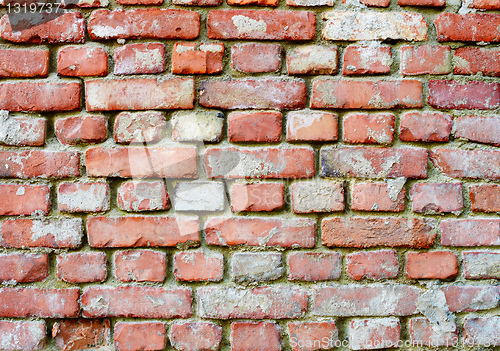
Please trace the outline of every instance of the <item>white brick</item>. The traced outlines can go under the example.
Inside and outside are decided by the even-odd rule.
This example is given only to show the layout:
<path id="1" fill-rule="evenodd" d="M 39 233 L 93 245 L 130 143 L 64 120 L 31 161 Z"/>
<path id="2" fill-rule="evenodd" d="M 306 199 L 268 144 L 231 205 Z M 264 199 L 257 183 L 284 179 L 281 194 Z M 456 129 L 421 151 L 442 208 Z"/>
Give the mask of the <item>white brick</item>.
<path id="1" fill-rule="evenodd" d="M 344 211 L 344 192 L 341 185 L 333 182 L 320 180 L 321 181 L 306 181 L 293 184 L 291 188 L 293 211 L 297 213 L 328 212 L 339 211 Z"/>
<path id="2" fill-rule="evenodd" d="M 176 211 L 220 211 L 224 210 L 225 204 L 225 194 L 223 182 L 215 182 L 193 181 L 191 182 L 181 182 L 176 185 L 175 190 L 174 207 Z"/>
<path id="3" fill-rule="evenodd" d="M 279 278 L 283 275 L 284 271 L 282 264 L 282 253 L 265 253 L 237 253 L 233 255 L 231 264 L 232 268 L 232 276 L 234 281 L 239 282 L 250 282 L 275 280 Z"/>
<path id="4" fill-rule="evenodd" d="M 175 113 L 171 119 L 172 129 L 172 138 L 176 141 L 198 141 L 217 142 L 221 140 L 224 121 L 224 116 L 221 112 L 213 111 L 184 111 Z"/>

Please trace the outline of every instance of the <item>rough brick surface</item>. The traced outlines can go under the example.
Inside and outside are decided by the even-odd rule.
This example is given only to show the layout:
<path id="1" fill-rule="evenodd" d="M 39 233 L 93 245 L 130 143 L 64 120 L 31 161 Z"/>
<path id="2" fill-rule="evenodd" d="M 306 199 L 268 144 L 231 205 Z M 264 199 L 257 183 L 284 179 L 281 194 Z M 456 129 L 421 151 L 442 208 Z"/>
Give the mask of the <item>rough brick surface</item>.
<path id="1" fill-rule="evenodd" d="M 172 139 L 176 141 L 185 142 L 195 141 L 214 142 L 220 141 L 222 137 L 224 123 L 223 114 L 217 111 L 183 111 L 174 113 L 170 121 L 172 129 Z"/>
<path id="2" fill-rule="evenodd" d="M 256 111 L 252 112 L 231 112 L 228 116 L 228 137 L 231 142 L 259 142 L 276 143 L 281 140 L 282 120 L 282 116 L 280 112 L 274 111 Z"/>
<path id="3" fill-rule="evenodd" d="M 392 250 L 381 250 L 377 251 L 365 251 L 352 253 L 346 256 L 346 266 L 347 275 L 351 278 L 357 280 L 365 279 L 376 280 L 392 278 L 396 278 L 399 270 L 399 265 L 396 251 Z"/>
<path id="4" fill-rule="evenodd" d="M 419 343 L 426 346 L 437 347 L 441 346 L 450 347 L 454 345 L 458 342 L 458 336 L 456 331 L 447 331 L 443 332 L 439 327 L 435 328 L 436 324 L 431 322 L 425 318 L 411 318 L 410 321 L 410 327 L 409 331 L 410 335 L 410 340 L 415 343 Z"/>
<path id="5" fill-rule="evenodd" d="M 345 143 L 356 144 L 389 144 L 394 141 L 395 117 L 393 114 L 382 113 L 374 114 L 367 114 L 354 113 L 344 116 L 343 123 L 343 140 Z"/>
<path id="6" fill-rule="evenodd" d="M 289 75 L 304 74 L 335 74 L 337 71 L 337 62 L 338 50 L 336 46 L 331 46 L 309 45 L 287 50 L 286 59 L 287 71 Z"/>
<path id="7" fill-rule="evenodd" d="M 160 73 L 165 70 L 165 45 L 161 43 L 147 43 L 145 44 L 133 44 L 125 45 L 119 48 L 115 49 L 114 54 L 115 65 L 114 72 L 117 75 L 140 74 L 151 74 Z"/>
<path id="8" fill-rule="evenodd" d="M 346 48 L 343 59 L 343 75 L 382 74 L 390 73 L 392 61 L 392 54 L 390 46 L 355 46 L 351 45 Z"/>
<path id="9" fill-rule="evenodd" d="M 223 266 L 224 262 L 222 254 L 211 252 L 194 252 L 180 252 L 175 254 L 173 260 L 173 272 L 176 279 L 180 281 L 222 281 L 224 268 Z"/>
<path id="10" fill-rule="evenodd" d="M 39 350 L 44 348 L 46 341 L 46 326 L 44 321 L 18 321 L 18 322 L 2 320 L 0 323 L 0 344 L 4 350 L 12 351 L 15 350 Z"/>
<path id="11" fill-rule="evenodd" d="M 412 252 L 407 254 L 406 263 L 406 274 L 409 279 L 420 279 L 424 278 L 433 279 L 446 279 L 454 277 L 458 274 L 458 261 L 456 256 L 452 252 L 446 251 L 432 251 L 424 253 Z"/>
<path id="12" fill-rule="evenodd" d="M 233 46 L 231 50 L 231 66 L 234 70 L 245 73 L 275 72 L 280 68 L 281 62 L 281 46 L 274 44 L 259 44 L 255 43 L 249 44 L 242 44 Z"/>
<path id="13" fill-rule="evenodd" d="M 334 321 L 326 321 L 322 322 L 296 322 L 288 323 L 287 327 L 291 346 L 293 351 L 312 351 L 320 349 L 329 349 L 336 345 L 339 340 L 338 335 L 338 330 Z"/>
<path id="14" fill-rule="evenodd" d="M 165 332 L 166 327 L 164 323 L 158 322 L 146 322 L 140 323 L 124 322 L 120 322 L 115 325 L 114 334 L 114 345 L 117 351 L 146 350 L 159 350 L 164 349 L 166 345 Z"/>
<path id="15" fill-rule="evenodd" d="M 46 77 L 48 76 L 49 56 L 50 52 L 47 50 L 18 50 L 0 49 L 0 77 L 5 78 L 9 77 L 12 78 Z"/>
<path id="16" fill-rule="evenodd" d="M 318 252 L 298 252 L 289 254 L 288 259 L 288 264 L 289 268 L 288 279 L 292 281 L 319 281 L 334 280 L 339 278 L 341 273 L 341 262 L 342 256 L 340 253 L 330 252 L 326 253 Z"/>
<path id="17" fill-rule="evenodd" d="M 284 205 L 284 192 L 285 188 L 282 183 L 266 183 L 244 184 L 240 184 L 234 184 L 231 189 L 231 209 L 233 212 L 254 211 L 258 212 L 265 211 L 273 211 L 281 209 Z"/>
<path id="18" fill-rule="evenodd" d="M 470 346 L 484 346 L 488 347 L 500 345 L 498 327 L 500 324 L 500 318 L 496 316 L 490 317 L 469 317 L 464 322 L 464 328 L 463 332 L 464 344 Z"/>
<path id="19" fill-rule="evenodd" d="M 469 194 L 471 203 L 471 207 L 472 211 L 481 212 L 500 212 L 500 185 L 492 184 L 486 184 L 482 185 L 474 185 L 469 188 L 470 192 Z"/>
<path id="20" fill-rule="evenodd" d="M 483 251 L 485 252 L 477 251 L 473 251 L 469 252 L 463 252 L 463 261 L 464 277 L 468 279 L 500 279 L 500 271 L 499 267 L 500 261 L 500 252 L 496 251 Z"/>
<path id="21" fill-rule="evenodd" d="M 0 204 L 0 215 L 29 215 L 38 214 L 47 215 L 50 209 L 50 188 L 46 185 L 32 185 L 4 184 L 0 184 L 0 196 L 3 200 Z"/>
<path id="22" fill-rule="evenodd" d="M 176 350 L 185 351 L 193 351 L 200 350 L 215 351 L 220 349 L 222 338 L 222 327 L 211 323 L 197 322 L 199 323 L 176 323 L 172 325 L 170 332 L 170 341 L 172 345 Z"/>
<path id="23" fill-rule="evenodd" d="M 235 282 L 240 283 L 267 281 L 277 280 L 283 275 L 284 271 L 282 263 L 282 253 L 237 253 L 232 256 L 231 267 L 232 278 Z"/>
<path id="24" fill-rule="evenodd" d="M 27 283 L 41 281 L 48 277 L 49 273 L 49 262 L 47 254 L 2 254 L 0 257 L 0 264 L 3 268 L 0 274 L 0 280 L 2 283 L 6 282 Z"/>
<path id="25" fill-rule="evenodd" d="M 442 221 L 440 225 L 441 237 L 441 244 L 445 246 L 488 246 L 499 245 L 500 241 L 499 232 L 500 234 L 500 220 L 494 218 L 489 219 L 451 219 Z"/>
<path id="26" fill-rule="evenodd" d="M 395 182 L 388 181 L 387 183 L 354 183 L 351 193 L 351 209 L 359 211 L 377 211 L 400 212 L 404 210 L 405 206 L 405 191 L 404 186 L 399 187 Z"/>
<path id="27" fill-rule="evenodd" d="M 105 280 L 107 276 L 107 260 L 105 252 L 83 252 L 81 253 L 63 254 L 57 256 L 57 277 L 63 281 L 73 283 L 100 282 Z"/>
<path id="28" fill-rule="evenodd" d="M 441 13 L 434 21 L 437 32 L 437 40 L 442 42 L 447 41 L 481 42 L 500 42 L 500 37 L 498 31 L 498 26 L 500 23 L 500 17 L 498 14 L 482 13 L 458 14 L 452 13 Z"/>
<path id="29" fill-rule="evenodd" d="M 490 83 L 479 81 L 470 81 L 463 84 L 457 81 L 447 80 L 431 80 L 429 83 L 429 96 L 428 101 L 431 106 L 438 109 L 478 109 L 482 110 L 493 109 L 500 105 L 500 87 L 499 83 Z"/>
<path id="30" fill-rule="evenodd" d="M 99 212 L 109 210 L 109 185 L 105 183 L 60 183 L 57 190 L 58 196 L 58 210 L 66 212 Z"/>
<path id="31" fill-rule="evenodd" d="M 261 351 L 267 350 L 272 351 L 277 351 L 282 349 L 281 332 L 280 327 L 276 324 L 272 322 L 233 322 L 231 325 L 231 344 L 233 350 L 250 351 L 250 350 Z"/>
<path id="32" fill-rule="evenodd" d="M 451 131 L 452 131 L 452 115 L 436 112 L 426 112 L 422 113 L 418 112 L 408 112 L 400 115 L 400 125 L 399 136 L 400 140 L 410 142 L 445 142 L 449 141 Z"/>
<path id="33" fill-rule="evenodd" d="M 199 43 L 201 44 L 185 42 L 187 43 L 175 43 L 172 55 L 172 73 L 179 74 L 212 74 L 221 72 L 223 68 L 222 60 L 224 53 L 224 44 L 220 43 Z"/>
<path id="34" fill-rule="evenodd" d="M 455 129 L 455 137 L 486 144 L 491 144 L 495 146 L 500 146 L 500 116 L 483 117 L 481 116 L 466 116 L 455 119 L 454 127 Z"/>
<path id="35" fill-rule="evenodd" d="M 408 76 L 426 74 L 431 74 L 436 75 L 443 74 L 447 74 L 452 71 L 451 58 L 451 52 L 450 47 L 446 46 L 427 45 L 423 45 L 418 47 L 408 46 L 404 46 L 400 48 L 401 64 L 401 73 Z"/>
<path id="36" fill-rule="evenodd" d="M 145 144 L 149 145 L 158 142 L 164 136 L 167 125 L 163 112 L 158 111 L 147 111 L 143 112 L 122 112 L 118 114 L 115 120 L 113 133 L 115 142 L 122 144 L 133 144 L 131 143 Z"/>
<path id="37" fill-rule="evenodd" d="M 93 116 L 78 116 L 62 118 L 57 119 L 54 123 L 55 133 L 57 138 L 62 144 L 69 145 L 77 145 L 83 143 L 99 143 L 103 141 L 107 138 L 107 122 L 104 116 L 95 115 Z"/>
<path id="38" fill-rule="evenodd" d="M 139 282 L 146 281 L 157 282 L 161 282 L 165 279 L 166 263 L 166 257 L 165 253 L 151 250 L 129 250 L 127 251 L 117 251 L 114 256 L 114 261 L 115 269 L 114 273 L 117 279 L 121 281 L 128 282 L 138 281 Z"/>
<path id="39" fill-rule="evenodd" d="M 52 337 L 55 341 L 57 347 L 61 350 L 76 350 L 94 347 L 103 347 L 111 345 L 110 338 L 110 324 L 109 320 L 92 320 L 79 319 L 75 320 L 65 320 L 54 323 L 52 330 Z"/>
<path id="40" fill-rule="evenodd" d="M 45 118 L 38 118 L 30 116 L 28 117 L 21 116 L 17 117 L 11 115 L 8 111 L 0 110 L 0 128 L 2 131 L 0 134 L 0 144 L 11 146 L 43 146 L 45 143 L 47 124 Z"/>
<path id="41" fill-rule="evenodd" d="M 499 302 L 499 292 L 496 286 L 463 286 L 457 285 L 455 286 L 449 286 L 442 289 L 444 293 L 450 312 L 467 312 L 484 310 L 488 310 L 497 307 Z"/>
<path id="42" fill-rule="evenodd" d="M 287 114 L 287 131 L 286 138 L 288 142 L 309 141 L 335 141 L 338 137 L 338 118 L 336 114 L 323 112 L 309 111 L 294 111 Z"/>
<path id="43" fill-rule="evenodd" d="M 67 46 L 59 50 L 57 61 L 57 71 L 60 76 L 72 76 L 76 77 L 81 76 L 104 76 L 108 74 L 108 53 L 101 47 L 89 47 Z"/>
<path id="44" fill-rule="evenodd" d="M 293 211 L 296 213 L 304 213 L 327 212 L 343 211 L 345 207 L 344 202 L 344 189 L 340 184 L 329 181 L 309 181 L 307 182 L 300 182 L 294 183 L 291 187 L 292 203 Z"/>
<path id="45" fill-rule="evenodd" d="M 500 66 L 499 62 L 500 58 L 500 51 L 496 49 L 487 49 L 468 47 L 460 48 L 455 50 L 454 57 L 455 64 L 454 71 L 455 74 L 472 75 L 480 72 L 484 75 L 489 76 L 500 76 Z"/>
<path id="46" fill-rule="evenodd" d="M 412 186 L 410 192 L 410 196 L 412 200 L 412 208 L 414 212 L 422 213 L 429 212 L 449 212 L 460 213 L 463 207 L 462 183 L 419 183 Z"/>
<path id="47" fill-rule="evenodd" d="M 457 178 L 487 179 L 496 180 L 500 179 L 500 152 L 497 150 L 468 150 L 442 149 L 438 148 L 431 151 L 429 156 L 436 169 L 450 177 Z"/>
<path id="48" fill-rule="evenodd" d="M 125 211 L 136 212 L 144 211 L 167 210 L 169 207 L 169 197 L 165 188 L 165 184 L 161 181 L 128 181 L 130 182 L 125 182 L 120 185 L 117 191 L 117 204 L 119 208 Z"/>
<path id="49" fill-rule="evenodd" d="M 356 350 L 391 348 L 397 346 L 400 336 L 401 327 L 399 319 L 395 318 L 377 318 L 375 319 L 356 319 L 351 321 L 349 325 L 349 332 L 350 350 Z"/>

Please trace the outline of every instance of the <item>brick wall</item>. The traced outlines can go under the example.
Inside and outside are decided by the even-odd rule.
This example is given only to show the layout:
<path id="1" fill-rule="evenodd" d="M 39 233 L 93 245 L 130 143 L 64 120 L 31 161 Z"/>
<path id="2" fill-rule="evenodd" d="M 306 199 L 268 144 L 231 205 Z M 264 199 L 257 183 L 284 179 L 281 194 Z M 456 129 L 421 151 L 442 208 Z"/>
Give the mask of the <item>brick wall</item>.
<path id="1" fill-rule="evenodd" d="M 22 4 L 0 0 L 0 296 L 0 350 L 69 350 L 100 347 L 104 350 L 158 350 L 309 351 L 321 349 L 357 350 L 398 347 L 419 350 L 427 346 L 480 347 L 500 346 L 500 287 L 500 183 L 500 48 L 500 1 L 492 0 L 449 1 L 437 0 L 193 0 L 64 0 L 62 5 Z"/>

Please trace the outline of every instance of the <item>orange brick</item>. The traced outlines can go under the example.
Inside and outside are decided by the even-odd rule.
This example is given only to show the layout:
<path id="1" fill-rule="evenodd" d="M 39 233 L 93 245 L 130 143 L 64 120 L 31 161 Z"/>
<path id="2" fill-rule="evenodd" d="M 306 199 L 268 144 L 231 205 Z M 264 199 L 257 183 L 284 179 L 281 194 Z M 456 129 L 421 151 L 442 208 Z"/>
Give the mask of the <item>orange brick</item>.
<path id="1" fill-rule="evenodd" d="M 172 54 L 172 73 L 177 74 L 209 74 L 220 73 L 223 68 L 222 60 L 224 53 L 224 44 L 220 43 L 175 43 Z"/>
<path id="2" fill-rule="evenodd" d="M 338 137 L 338 118 L 336 114 L 324 112 L 306 111 L 289 112 L 287 116 L 287 134 L 286 138 L 288 142 L 301 141 L 335 141 Z"/>
<path id="3" fill-rule="evenodd" d="M 444 251 L 433 251 L 429 252 L 411 252 L 407 254 L 406 263 L 406 274 L 409 279 L 448 279 L 454 277 L 458 274 L 458 261 L 456 256 L 452 252 Z"/>

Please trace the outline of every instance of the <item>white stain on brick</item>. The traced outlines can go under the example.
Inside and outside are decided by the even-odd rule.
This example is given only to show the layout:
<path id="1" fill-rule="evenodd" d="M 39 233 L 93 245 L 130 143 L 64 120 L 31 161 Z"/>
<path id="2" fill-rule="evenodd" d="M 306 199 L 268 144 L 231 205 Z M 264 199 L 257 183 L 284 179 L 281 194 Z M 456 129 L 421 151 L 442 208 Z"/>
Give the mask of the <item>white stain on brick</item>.
<path id="1" fill-rule="evenodd" d="M 41 238 L 52 236 L 57 243 L 69 243 L 73 246 L 78 246 L 81 244 L 82 236 L 82 219 L 71 218 L 73 219 L 62 219 L 40 220 L 33 220 L 31 230 L 32 233 L 31 240 L 35 241 Z"/>
<path id="2" fill-rule="evenodd" d="M 193 182 L 182 182 L 177 184 L 175 188 L 175 193 L 174 206 L 176 211 L 220 211 L 224 210 L 225 204 L 225 197 L 224 184 L 220 182 L 191 181 Z"/>
<path id="3" fill-rule="evenodd" d="M 261 20 L 257 20 L 244 16 L 240 15 L 236 15 L 231 18 L 233 23 L 237 28 L 240 33 L 264 32 L 268 31 L 267 30 L 267 25 L 265 21 Z"/>

